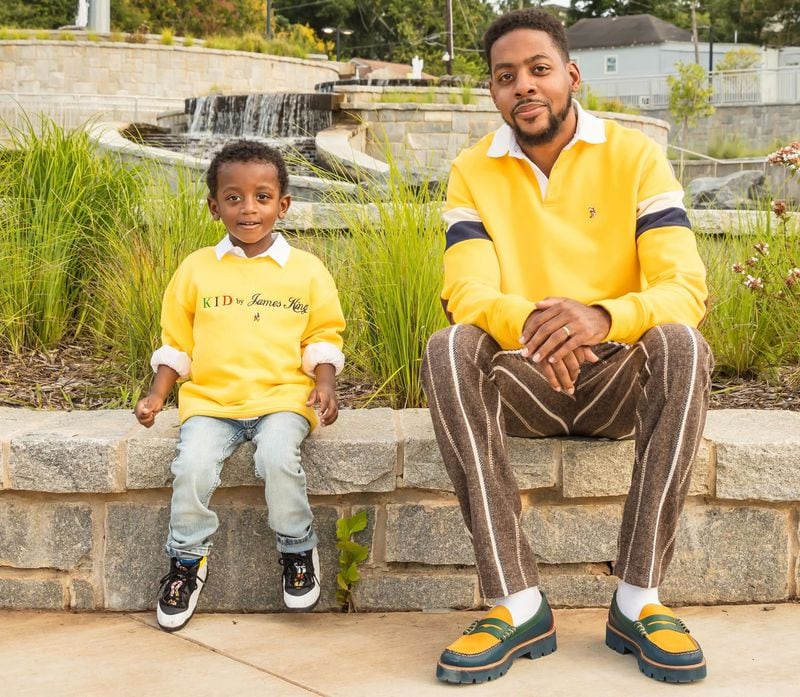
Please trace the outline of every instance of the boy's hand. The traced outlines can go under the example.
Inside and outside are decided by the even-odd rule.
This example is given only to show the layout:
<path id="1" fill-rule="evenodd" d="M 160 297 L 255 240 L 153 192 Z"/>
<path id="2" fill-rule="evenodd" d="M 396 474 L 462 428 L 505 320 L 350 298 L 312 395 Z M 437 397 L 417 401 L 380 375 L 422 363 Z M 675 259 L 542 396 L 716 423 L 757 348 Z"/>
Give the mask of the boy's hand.
<path id="1" fill-rule="evenodd" d="M 326 426 L 335 422 L 338 416 L 338 403 L 334 385 L 328 382 L 322 382 L 317 384 L 310 394 L 309 398 L 306 403 L 307 406 L 313 406 L 319 403 L 319 416 L 321 425 Z"/>
<path id="2" fill-rule="evenodd" d="M 154 425 L 156 415 L 163 409 L 164 400 L 154 395 L 150 395 L 138 401 L 134 409 L 134 413 L 139 423 L 148 428 Z"/>

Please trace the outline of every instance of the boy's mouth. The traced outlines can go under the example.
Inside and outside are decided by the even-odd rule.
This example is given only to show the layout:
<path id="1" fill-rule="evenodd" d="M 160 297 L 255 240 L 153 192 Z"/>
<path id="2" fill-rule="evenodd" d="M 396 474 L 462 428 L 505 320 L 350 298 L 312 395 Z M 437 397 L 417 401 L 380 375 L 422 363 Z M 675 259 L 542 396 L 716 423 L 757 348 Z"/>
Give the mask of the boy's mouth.
<path id="1" fill-rule="evenodd" d="M 236 223 L 240 227 L 256 227 L 261 225 L 261 221 L 240 221 Z"/>

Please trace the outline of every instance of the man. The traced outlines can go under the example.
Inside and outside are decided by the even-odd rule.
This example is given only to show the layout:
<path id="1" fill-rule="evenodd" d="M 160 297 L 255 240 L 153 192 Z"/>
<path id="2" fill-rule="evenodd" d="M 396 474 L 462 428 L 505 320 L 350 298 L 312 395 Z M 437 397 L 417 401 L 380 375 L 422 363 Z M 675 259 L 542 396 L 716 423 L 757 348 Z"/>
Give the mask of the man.
<path id="1" fill-rule="evenodd" d="M 688 487 L 691 464 L 703 432 L 712 359 L 707 345 L 695 328 L 705 313 L 705 274 L 682 201 L 682 192 L 660 147 L 641 133 L 587 114 L 571 97 L 581 84 L 578 66 L 570 60 L 563 25 L 546 13 L 523 9 L 498 18 L 488 29 L 483 41 L 490 70 L 490 93 L 506 124 L 459 155 L 452 165 L 444 216 L 448 225 L 442 298 L 455 324 L 431 336 L 421 370 L 437 439 L 473 542 L 482 593 L 495 607 L 443 652 L 436 673 L 445 682 L 482 682 L 503 675 L 517 656 L 542 657 L 557 648 L 553 615 L 539 587 L 535 556 L 520 527 L 521 499 L 506 453 L 506 434 L 525 437 L 570 435 L 636 439 L 634 473 L 623 515 L 615 572 L 620 580 L 609 611 L 605 642 L 619 653 L 635 653 L 642 672 L 660 681 L 687 682 L 706 677 L 704 653 L 672 611 L 660 604 L 658 589 L 673 553 L 676 527 Z"/>

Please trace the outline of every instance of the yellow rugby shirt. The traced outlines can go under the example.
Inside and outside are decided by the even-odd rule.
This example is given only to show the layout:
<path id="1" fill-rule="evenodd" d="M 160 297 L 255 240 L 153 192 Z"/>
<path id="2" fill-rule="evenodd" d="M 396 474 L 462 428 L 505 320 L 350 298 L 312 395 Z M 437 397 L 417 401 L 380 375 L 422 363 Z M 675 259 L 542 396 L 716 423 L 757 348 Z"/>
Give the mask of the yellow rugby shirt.
<path id="1" fill-rule="evenodd" d="M 661 148 L 641 132 L 588 114 L 578 106 L 578 128 L 575 139 L 559 154 L 543 193 L 532 162 L 502 146 L 503 138 L 516 145 L 510 127 L 504 126 L 461 153 L 452 164 L 444 214 L 447 230 L 442 297 L 455 322 L 473 324 L 487 331 L 504 349 L 518 348 L 522 327 L 536 302 L 550 296 L 562 296 L 606 308 L 613 322 L 605 340 L 632 343 L 654 325 L 675 322 L 696 326 L 705 314 L 706 285 L 705 272 L 682 200 L 684 195 Z"/>

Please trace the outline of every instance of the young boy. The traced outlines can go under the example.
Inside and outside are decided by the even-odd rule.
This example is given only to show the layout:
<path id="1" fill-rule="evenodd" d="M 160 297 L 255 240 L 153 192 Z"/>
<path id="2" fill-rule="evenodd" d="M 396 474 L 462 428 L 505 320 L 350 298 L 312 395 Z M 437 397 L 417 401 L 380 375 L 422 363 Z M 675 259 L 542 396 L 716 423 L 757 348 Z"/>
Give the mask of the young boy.
<path id="1" fill-rule="evenodd" d="M 180 432 L 177 455 L 171 465 L 174 478 L 167 551 L 172 563 L 160 586 L 157 611 L 158 626 L 167 631 L 180 630 L 191 618 L 208 574 L 207 557 L 219 519 L 208 507 L 224 462 L 245 439 L 256 444 L 255 470 L 264 479 L 270 526 L 275 533 L 283 567 L 283 598 L 288 609 L 307 612 L 318 602 L 320 577 L 317 543 L 300 454 L 301 443 L 318 421 L 313 407 L 319 404 L 319 423 L 332 424 L 339 414 L 334 382 L 344 363 L 341 334 L 345 324 L 333 278 L 314 255 L 291 247 L 273 227 L 290 206 L 287 169 L 279 152 L 258 142 L 239 140 L 225 145 L 213 159 L 207 172 L 208 206 L 214 219 L 223 221 L 228 233 L 216 246 L 199 249 L 182 262 L 165 291 L 162 310 L 162 346 L 155 351 L 150 362 L 156 374 L 148 395 L 137 403 L 134 415 L 149 429 L 176 381 L 183 380 L 179 393 Z"/>

